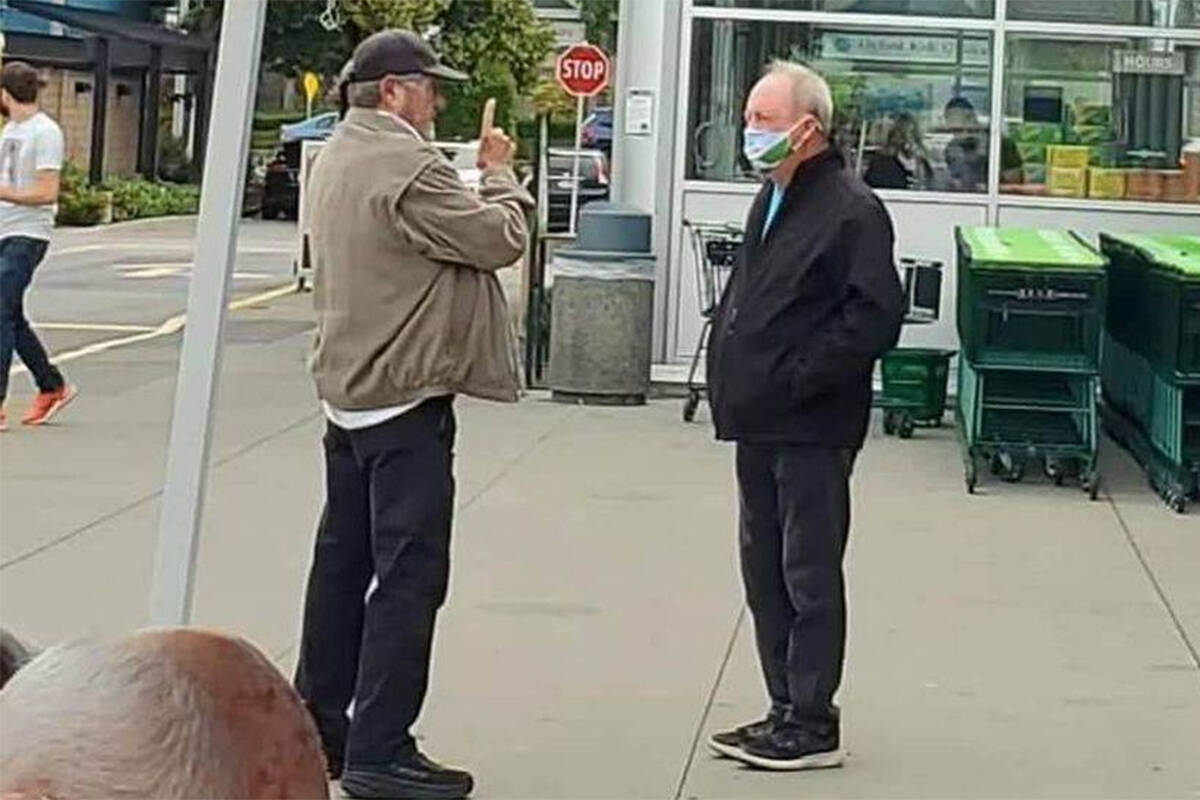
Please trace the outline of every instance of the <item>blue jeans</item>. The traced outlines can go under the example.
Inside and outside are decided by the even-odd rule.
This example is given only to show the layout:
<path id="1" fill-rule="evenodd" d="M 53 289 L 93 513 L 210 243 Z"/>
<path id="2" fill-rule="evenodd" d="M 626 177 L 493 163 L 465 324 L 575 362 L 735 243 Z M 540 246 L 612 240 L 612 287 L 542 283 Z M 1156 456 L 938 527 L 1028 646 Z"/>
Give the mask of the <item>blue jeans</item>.
<path id="1" fill-rule="evenodd" d="M 51 364 L 44 348 L 24 315 L 23 300 L 36 268 L 44 257 L 48 247 L 48 241 L 19 236 L 0 238 L 0 403 L 6 398 L 13 351 L 17 353 L 28 369 L 41 392 L 58 391 L 64 384 L 63 375 Z"/>

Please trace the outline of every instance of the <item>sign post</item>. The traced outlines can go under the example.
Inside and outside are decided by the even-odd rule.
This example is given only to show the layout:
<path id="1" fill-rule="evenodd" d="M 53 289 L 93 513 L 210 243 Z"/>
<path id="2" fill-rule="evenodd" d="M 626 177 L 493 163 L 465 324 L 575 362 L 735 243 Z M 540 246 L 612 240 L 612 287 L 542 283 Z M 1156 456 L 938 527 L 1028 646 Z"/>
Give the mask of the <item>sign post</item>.
<path id="1" fill-rule="evenodd" d="M 303 78 L 303 87 L 306 97 L 306 118 L 312 118 L 313 102 L 320 89 L 320 81 L 317 75 L 312 72 L 305 72 Z"/>
<path id="2" fill-rule="evenodd" d="M 561 87 L 569 94 L 577 98 L 575 142 L 573 154 L 572 187 L 568 232 L 575 234 L 579 192 L 579 161 L 582 142 L 582 128 L 585 99 L 597 95 L 607 87 L 611 77 L 611 62 L 606 53 L 600 48 L 583 41 L 569 47 L 557 58 L 556 77 Z"/>

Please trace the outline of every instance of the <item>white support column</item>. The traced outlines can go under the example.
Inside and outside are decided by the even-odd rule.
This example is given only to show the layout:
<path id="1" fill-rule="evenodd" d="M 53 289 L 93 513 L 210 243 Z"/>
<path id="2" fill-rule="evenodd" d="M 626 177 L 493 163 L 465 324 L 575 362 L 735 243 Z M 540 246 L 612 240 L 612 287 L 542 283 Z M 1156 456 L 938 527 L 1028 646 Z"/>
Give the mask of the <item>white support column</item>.
<path id="1" fill-rule="evenodd" d="M 233 272 L 245 172 L 267 0 L 240 0 L 224 6 L 213 95 L 211 132 L 208 140 L 185 331 L 178 375 L 150 603 L 150 622 L 155 625 L 176 625 L 190 622 L 196 556 L 209 464 L 212 412 L 220 366 L 221 341 L 230 277 Z"/>
<path id="2" fill-rule="evenodd" d="M 619 6 L 619 17 L 615 96 L 612 199 L 653 213 L 653 246 L 658 262 L 653 333 L 653 355 L 656 362 L 665 358 L 670 276 L 670 246 L 674 190 L 676 126 L 687 124 L 675 118 L 680 64 L 679 50 L 680 27 L 683 22 L 683 0 L 622 0 Z M 651 120 L 649 133 L 626 132 L 628 101 L 636 93 L 634 110 L 649 99 Z"/>

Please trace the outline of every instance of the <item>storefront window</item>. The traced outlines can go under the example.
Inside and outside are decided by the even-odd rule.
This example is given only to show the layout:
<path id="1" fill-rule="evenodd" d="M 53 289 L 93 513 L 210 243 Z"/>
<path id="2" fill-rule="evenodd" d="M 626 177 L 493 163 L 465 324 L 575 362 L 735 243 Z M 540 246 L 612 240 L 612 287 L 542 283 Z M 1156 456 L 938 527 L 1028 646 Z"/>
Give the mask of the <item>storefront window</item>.
<path id="1" fill-rule="evenodd" d="M 1200 47 L 1147 40 L 1065 41 L 1061 38 L 1011 35 L 1007 47 L 1004 106 L 1006 137 L 1015 143 L 1022 169 L 1004 174 L 1001 185 L 1002 192 L 1084 198 L 1200 203 Z"/>
<path id="2" fill-rule="evenodd" d="M 1200 28 L 1200 0 L 1009 0 L 1007 8 L 1008 19 L 1070 23 L 1130 25 L 1157 27 Z"/>
<path id="3" fill-rule="evenodd" d="M 831 87 L 835 104 L 834 140 L 848 160 L 875 188 L 970 192 L 986 192 L 988 168 L 991 44 L 990 35 L 981 32 L 849 29 L 811 24 L 697 19 L 693 40 L 687 176 L 693 179 L 721 181 L 751 181 L 759 179 L 740 155 L 743 104 L 750 89 L 772 59 L 786 59 L 806 64 L 824 75 Z"/>
<path id="4" fill-rule="evenodd" d="M 711 7 L 803 11 L 823 11 L 828 12 L 967 17 L 991 17 L 994 13 L 994 0 L 695 0 L 694 5 Z"/>

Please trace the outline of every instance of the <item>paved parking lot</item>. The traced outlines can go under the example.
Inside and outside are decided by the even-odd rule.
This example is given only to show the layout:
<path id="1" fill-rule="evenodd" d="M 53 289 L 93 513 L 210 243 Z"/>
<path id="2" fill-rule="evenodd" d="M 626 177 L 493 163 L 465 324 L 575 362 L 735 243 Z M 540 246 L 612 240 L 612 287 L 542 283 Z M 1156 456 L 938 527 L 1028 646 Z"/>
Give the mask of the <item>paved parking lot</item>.
<path id="1" fill-rule="evenodd" d="M 1181 518 L 1164 509 L 1128 458 L 1109 445 L 1102 455 L 1107 487 L 1100 502 L 1035 479 L 1016 485 L 989 482 L 975 498 L 965 494 L 952 430 L 923 431 L 907 443 L 873 433 L 857 468 L 850 555 L 851 635 L 843 704 L 849 762 L 841 771 L 796 775 L 756 774 L 710 758 L 697 743 L 709 730 L 761 714 L 763 699 L 736 570 L 731 451 L 713 442 L 705 421 L 685 426 L 675 400 L 619 410 L 561 406 L 536 393 L 515 406 L 460 401 L 459 500 L 452 596 L 440 626 L 430 702 L 420 728 L 431 754 L 476 770 L 481 798 L 791 798 L 1200 797 L 1200 514 Z M 66 366 L 84 394 L 55 427 L 0 436 L 0 622 L 42 643 L 87 633 L 121 632 L 144 624 L 179 338 L 177 331 L 80 355 Z M 276 279 L 240 278 L 236 294 L 251 299 L 231 314 L 217 415 L 213 472 L 200 552 L 195 622 L 246 635 L 289 671 L 293 663 L 303 582 L 321 497 L 320 417 L 303 363 L 311 335 L 311 296 L 271 292 L 289 280 L 288 226 L 251 224 L 242 243 L 281 252 L 244 252 L 237 269 Z M 185 281 L 179 275 L 124 276 L 172 258 L 186 259 L 175 237 L 163 250 L 70 250 L 96 244 L 86 236 L 58 243 L 30 304 L 38 322 L 157 327 L 181 311 Z M 52 350 L 67 352 L 138 331 L 48 328 Z M 90 234 L 132 244 L 150 243 L 117 228 Z"/>

